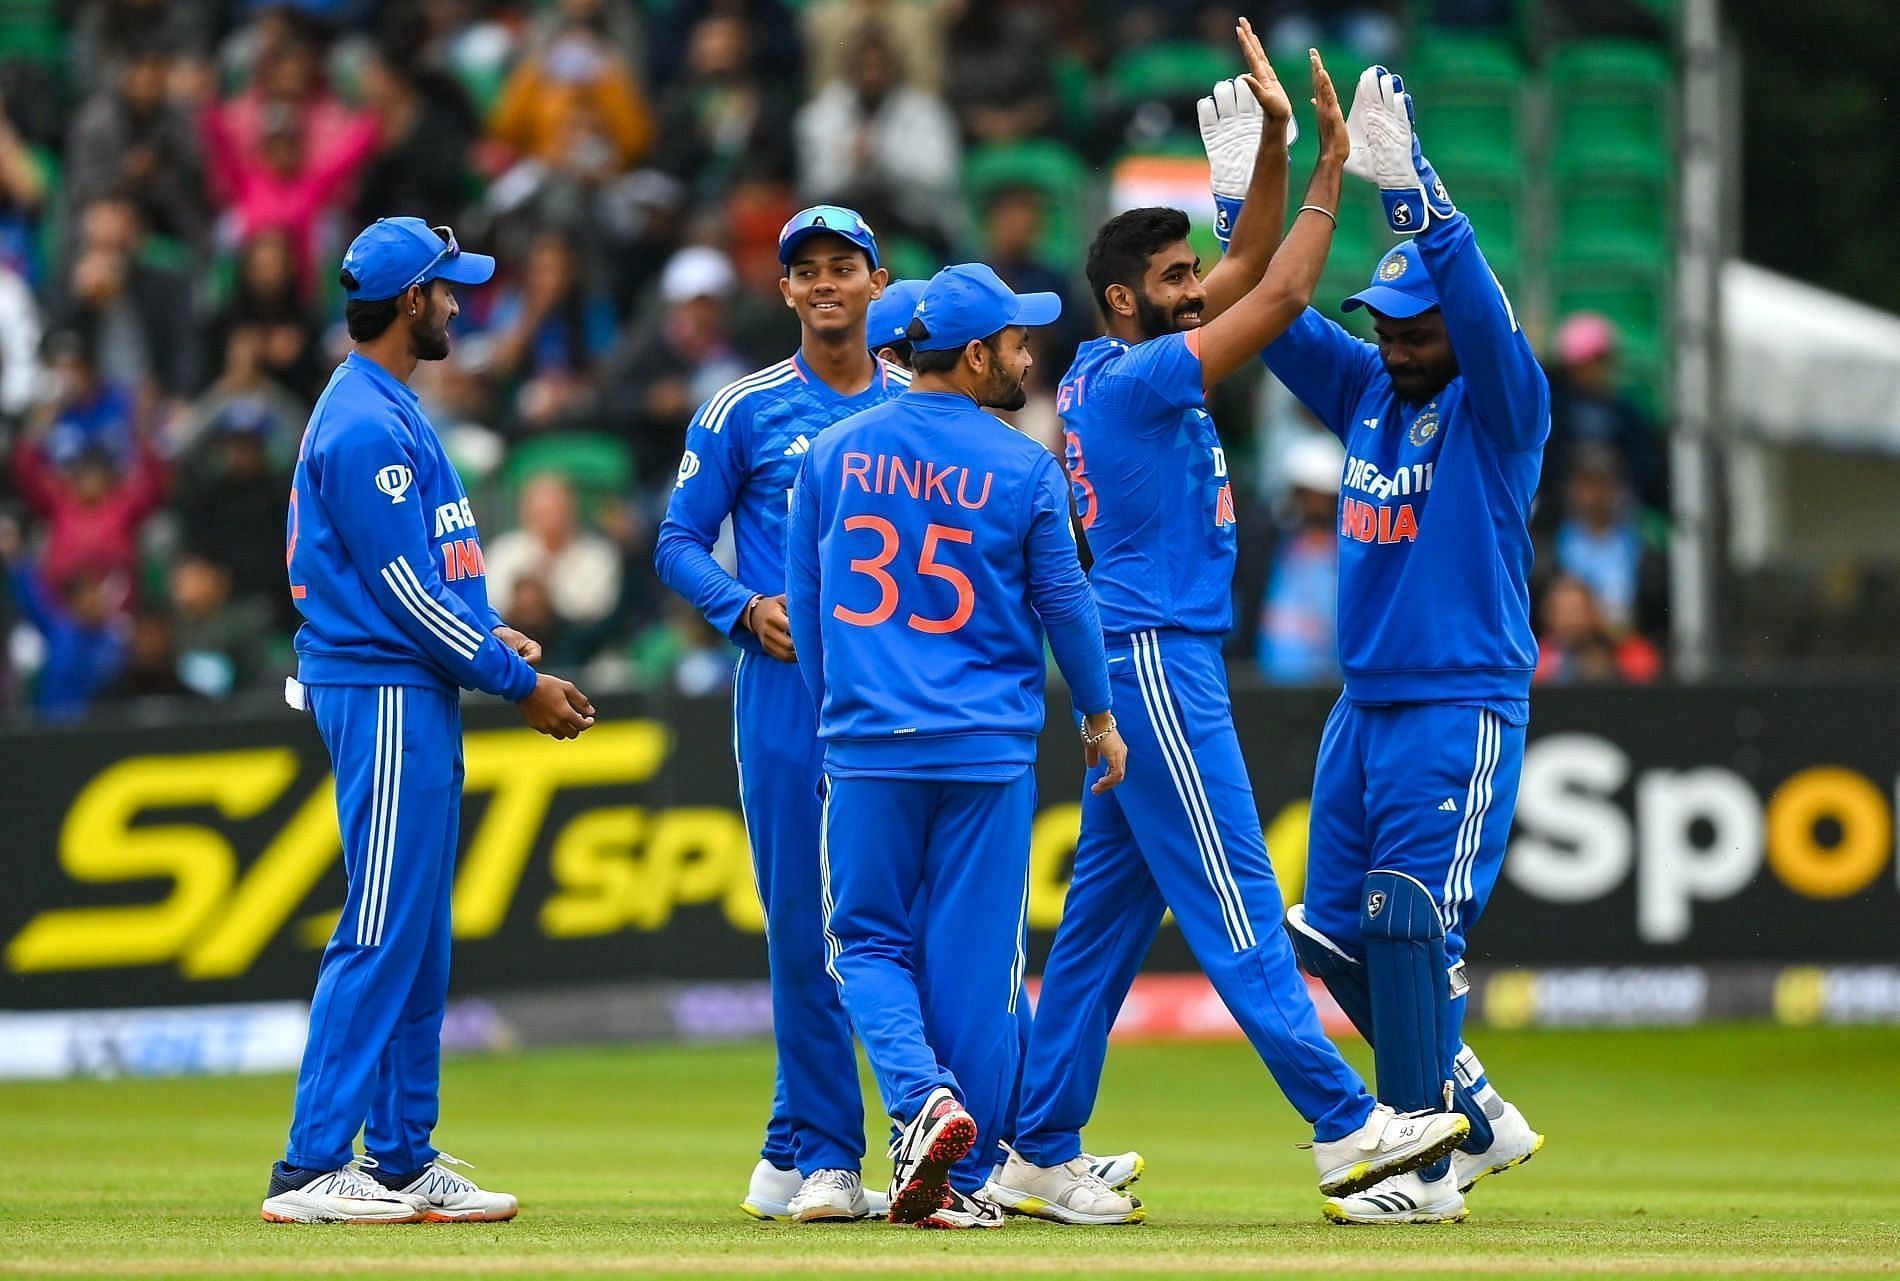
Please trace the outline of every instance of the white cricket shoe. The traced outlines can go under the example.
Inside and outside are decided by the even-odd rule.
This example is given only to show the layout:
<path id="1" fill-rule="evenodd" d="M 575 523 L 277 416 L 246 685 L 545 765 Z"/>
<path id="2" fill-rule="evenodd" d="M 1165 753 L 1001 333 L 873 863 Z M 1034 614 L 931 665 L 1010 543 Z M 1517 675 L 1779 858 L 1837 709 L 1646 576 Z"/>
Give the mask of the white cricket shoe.
<path id="1" fill-rule="evenodd" d="M 419 1222 L 424 1216 L 424 1199 L 386 1188 L 369 1177 L 359 1165 L 351 1164 L 319 1175 L 299 1185 L 292 1185 L 280 1164 L 273 1167 L 269 1194 L 262 1204 L 260 1217 L 271 1223 L 325 1223 L 398 1224 Z"/>
<path id="2" fill-rule="evenodd" d="M 893 1224 L 918 1224 L 950 1204 L 953 1196 L 948 1180 L 949 1169 L 967 1154 L 975 1144 L 978 1131 L 973 1118 L 947 1087 L 938 1087 L 927 1098 L 923 1106 L 895 1138 L 890 1147 L 893 1169 L 888 1217 Z"/>
<path id="3" fill-rule="evenodd" d="M 1115 1191 L 1124 1192 L 1130 1186 L 1139 1181 L 1145 1171 L 1145 1160 L 1139 1152 L 1131 1151 L 1105 1157 L 1083 1154 L 1081 1159 L 1087 1163 L 1095 1175 Z"/>
<path id="4" fill-rule="evenodd" d="M 967 1195 L 951 1187 L 948 1199 L 942 1207 L 917 1223 L 916 1227 L 928 1229 L 992 1229 L 1004 1226 L 1004 1209 L 985 1194 Z"/>
<path id="5" fill-rule="evenodd" d="M 1515 1106 L 1506 1102 L 1499 1117 L 1492 1118 L 1493 1142 L 1481 1152 L 1470 1152 L 1460 1149 L 1452 1153 L 1452 1170 L 1460 1192 L 1468 1191 L 1479 1180 L 1526 1162 L 1540 1150 L 1546 1137 L 1532 1129 Z"/>
<path id="6" fill-rule="evenodd" d="M 1054 1167 L 1036 1167 L 1011 1150 L 1003 1166 L 985 1188 L 985 1196 L 1009 1212 L 1074 1226 L 1100 1226 L 1141 1223 L 1147 1216 L 1140 1200 L 1118 1193 L 1096 1170 L 1097 1162 L 1086 1154 Z"/>
<path id="7" fill-rule="evenodd" d="M 1436 1181 L 1428 1181 L 1416 1171 L 1395 1176 L 1357 1194 L 1329 1199 L 1323 1203 L 1322 1212 L 1327 1219 L 1340 1224 L 1376 1225 L 1381 1224 L 1441 1224 L 1461 1222 L 1467 1217 L 1466 1203 L 1450 1171 Z"/>
<path id="8" fill-rule="evenodd" d="M 435 1223 L 501 1222 L 511 1220 L 518 1214 L 519 1204 L 515 1195 L 484 1190 L 449 1166 L 472 1168 L 472 1164 L 438 1151 L 436 1158 L 409 1183 L 396 1191 L 400 1195 L 418 1200 L 422 1210 L 422 1221 Z"/>
<path id="9" fill-rule="evenodd" d="M 1430 1164 L 1457 1146 L 1469 1134 L 1470 1124 L 1464 1116 L 1451 1112 L 1421 1112 L 1398 1114 L 1385 1104 L 1377 1104 L 1361 1129 L 1338 1140 L 1312 1143 L 1322 1192 L 1331 1198 L 1362 1191 L 1388 1178 Z"/>
<path id="10" fill-rule="evenodd" d="M 781 1169 L 762 1158 L 755 1166 L 750 1178 L 747 1194 L 740 1207 L 745 1213 L 757 1219 L 768 1221 L 785 1221 L 791 1218 L 790 1202 L 802 1189 L 803 1179 L 796 1169 Z"/>
<path id="11" fill-rule="evenodd" d="M 790 1199 L 788 1206 L 792 1220 L 801 1223 L 860 1220 L 872 1213 L 859 1173 L 853 1171 L 830 1169 L 816 1171 L 805 1178 L 797 1194 Z"/>

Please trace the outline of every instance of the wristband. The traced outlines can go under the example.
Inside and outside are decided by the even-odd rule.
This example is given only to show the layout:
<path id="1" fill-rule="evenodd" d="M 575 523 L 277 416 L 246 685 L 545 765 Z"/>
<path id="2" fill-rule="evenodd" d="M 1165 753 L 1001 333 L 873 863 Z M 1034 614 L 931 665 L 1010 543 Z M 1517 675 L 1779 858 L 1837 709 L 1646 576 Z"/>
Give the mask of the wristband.
<path id="1" fill-rule="evenodd" d="M 1223 254 L 1228 251 L 1234 228 L 1238 221 L 1243 204 L 1242 198 L 1226 196 L 1214 192 L 1213 197 L 1216 210 L 1213 230 Z"/>

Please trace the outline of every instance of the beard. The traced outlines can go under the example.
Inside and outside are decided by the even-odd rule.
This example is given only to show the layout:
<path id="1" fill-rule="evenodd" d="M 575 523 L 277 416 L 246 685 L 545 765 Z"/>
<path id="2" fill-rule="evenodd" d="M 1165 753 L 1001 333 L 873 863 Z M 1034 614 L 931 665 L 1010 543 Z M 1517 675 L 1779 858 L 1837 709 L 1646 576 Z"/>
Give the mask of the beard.
<path id="1" fill-rule="evenodd" d="M 432 298 L 428 303 L 424 312 L 412 330 L 412 345 L 419 360 L 426 361 L 438 361 L 447 359 L 450 349 L 445 319 L 438 324 L 436 320 L 438 309 Z"/>
<path id="2" fill-rule="evenodd" d="M 991 385 L 985 392 L 982 402 L 983 407 L 1008 411 L 1020 410 L 1026 406 L 1028 400 L 1023 378 L 1012 378 L 999 368 Z"/>
<path id="3" fill-rule="evenodd" d="M 1145 338 L 1152 339 L 1179 331 L 1182 327 L 1181 320 L 1186 317 L 1201 315 L 1204 310 L 1204 302 L 1184 303 L 1175 309 L 1170 310 L 1152 302 L 1146 296 L 1138 295 L 1136 299 L 1136 324 Z"/>

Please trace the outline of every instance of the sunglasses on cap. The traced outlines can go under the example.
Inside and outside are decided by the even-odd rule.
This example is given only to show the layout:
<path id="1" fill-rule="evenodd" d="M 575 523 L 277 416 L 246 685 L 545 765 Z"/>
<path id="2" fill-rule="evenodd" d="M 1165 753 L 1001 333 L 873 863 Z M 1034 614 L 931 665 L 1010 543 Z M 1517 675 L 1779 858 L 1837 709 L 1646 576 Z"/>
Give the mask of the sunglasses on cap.
<path id="1" fill-rule="evenodd" d="M 429 262 L 425 267 L 407 282 L 399 293 L 424 282 L 445 261 L 459 257 L 461 253 L 459 243 L 452 228 L 446 224 L 430 228 L 444 242 L 444 246 Z"/>

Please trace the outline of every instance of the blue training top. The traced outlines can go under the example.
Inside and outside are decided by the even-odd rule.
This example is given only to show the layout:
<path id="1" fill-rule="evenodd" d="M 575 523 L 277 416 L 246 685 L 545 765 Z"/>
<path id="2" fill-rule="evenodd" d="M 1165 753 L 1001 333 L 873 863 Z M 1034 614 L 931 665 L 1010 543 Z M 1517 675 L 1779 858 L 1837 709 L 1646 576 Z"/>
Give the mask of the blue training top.
<path id="1" fill-rule="evenodd" d="M 1079 710 L 1090 715 L 1110 708 L 1110 695 L 1099 617 L 1079 565 L 1060 466 L 1050 452 L 957 393 L 914 391 L 838 424 L 815 444 L 798 479 L 787 541 L 788 608 L 799 661 L 818 710 L 829 773 L 967 780 L 1011 779 L 1034 760 L 1045 709 L 1044 630 Z"/>
<path id="2" fill-rule="evenodd" d="M 1132 345 L 1110 336 L 1085 342 L 1059 385 L 1057 403 L 1065 428 L 1067 460 L 1074 504 L 1095 560 L 1089 573 L 1106 631 L 1115 635 L 1159 628 L 1223 636 L 1233 625 L 1232 587 L 1236 552 L 1235 514 L 1224 449 L 1205 406 L 1198 334 L 1188 330 Z"/>
<path id="3" fill-rule="evenodd" d="M 1550 388 L 1507 298 L 1480 252 L 1466 217 L 1431 222 L 1416 241 L 1438 296 L 1461 372 L 1432 402 L 1412 405 L 1399 401 L 1376 349 L 1310 309 L 1263 354 L 1269 368 L 1347 447 L 1339 509 L 1339 645 L 1347 697 L 1362 703 L 1460 702 L 1488 705 L 1514 723 L 1525 723 L 1537 648 L 1531 624 L 1528 584 L 1532 552 L 1527 523 L 1550 427 Z"/>
<path id="4" fill-rule="evenodd" d="M 479 534 L 461 481 L 412 390 L 375 362 L 353 352 L 340 364 L 313 410 L 296 465 L 286 530 L 290 591 L 305 620 L 295 636 L 301 682 L 313 685 L 396 685 L 478 689 L 517 701 L 532 693 L 538 676 L 514 651 L 490 633 L 502 622 L 489 602 Z"/>
<path id="5" fill-rule="evenodd" d="M 842 419 L 901 394 L 910 383 L 910 372 L 880 360 L 869 388 L 853 396 L 842 396 L 810 371 L 797 354 L 728 385 L 703 404 L 689 427 L 685 453 L 655 548 L 656 569 L 664 582 L 692 603 L 718 631 L 749 651 L 764 654 L 759 640 L 739 623 L 745 604 L 755 595 L 774 596 L 784 591 L 784 530 L 792 485 L 808 450 L 823 432 Z M 735 577 L 717 562 L 711 553 L 726 518 L 732 518 L 737 555 Z"/>

